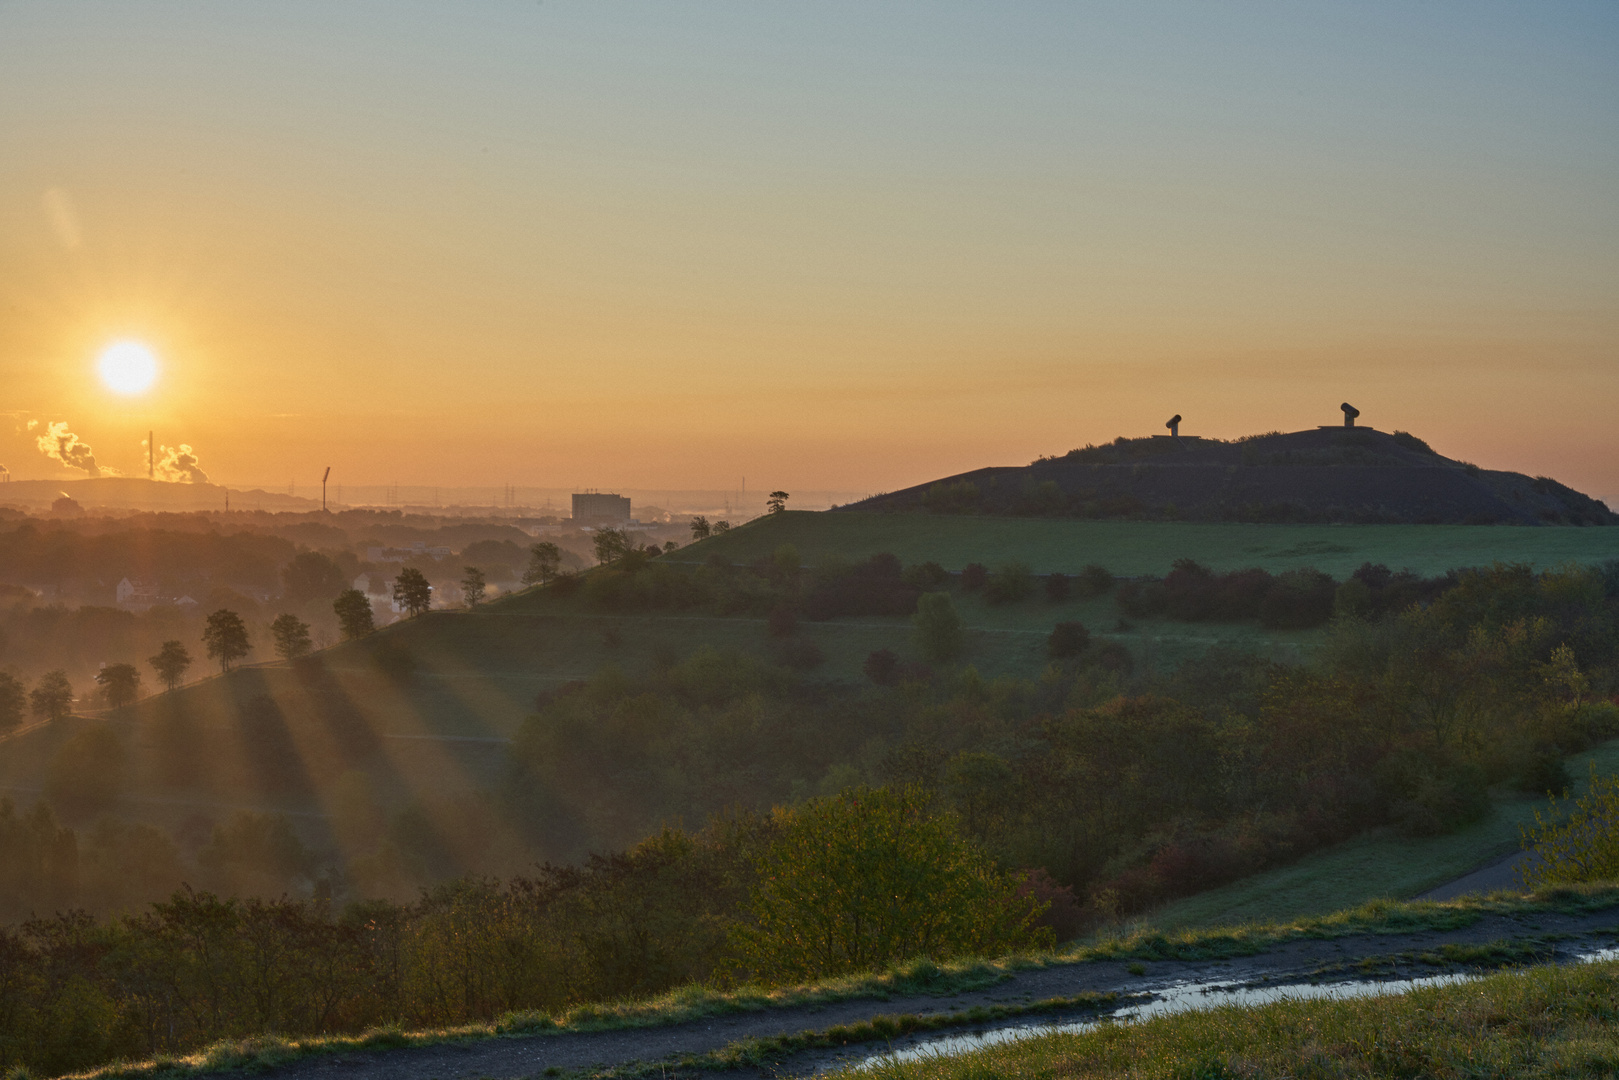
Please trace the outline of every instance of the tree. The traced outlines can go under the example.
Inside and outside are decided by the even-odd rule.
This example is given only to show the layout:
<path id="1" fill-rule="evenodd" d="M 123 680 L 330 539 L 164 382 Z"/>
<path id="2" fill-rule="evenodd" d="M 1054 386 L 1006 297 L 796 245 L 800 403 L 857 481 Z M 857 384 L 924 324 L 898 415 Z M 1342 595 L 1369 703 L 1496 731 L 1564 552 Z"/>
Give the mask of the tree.
<path id="1" fill-rule="evenodd" d="M 179 682 L 192 662 L 191 656 L 179 640 L 170 640 L 163 643 L 158 654 L 148 659 L 149 665 L 153 668 L 168 690 L 172 691 Z"/>
<path id="2" fill-rule="evenodd" d="M 965 624 L 947 593 L 937 592 L 922 595 L 918 600 L 913 622 L 917 643 L 927 657 L 937 663 L 955 659 L 963 649 Z"/>
<path id="3" fill-rule="evenodd" d="M 929 817 L 927 792 L 915 786 L 902 790 L 856 788 L 773 814 L 777 837 L 756 863 L 758 882 L 750 901 L 754 921 L 737 932 L 745 959 L 756 972 L 772 979 L 811 979 L 877 968 L 907 958 L 988 955 L 1049 940 L 1050 932 L 1033 929 L 1036 904 L 1016 901 L 1014 883 L 977 844 L 961 836 L 955 816 Z"/>
<path id="4" fill-rule="evenodd" d="M 246 655 L 251 649 L 247 628 L 239 615 L 227 609 L 220 609 L 209 615 L 202 637 L 209 658 L 219 660 L 222 672 L 228 672 L 232 663 Z"/>
<path id="5" fill-rule="evenodd" d="M 27 696 L 24 685 L 10 673 L 0 672 L 0 735 L 20 725 L 27 701 Z"/>
<path id="6" fill-rule="evenodd" d="M 714 523 L 712 527 L 714 534 L 718 535 L 726 532 L 730 530 L 732 526 L 730 522 L 726 520 L 721 520 Z"/>
<path id="7" fill-rule="evenodd" d="M 1089 643 L 1089 631 L 1082 623 L 1075 621 L 1058 622 L 1048 638 L 1047 645 L 1048 655 L 1054 659 L 1074 658 L 1084 652 Z"/>
<path id="8" fill-rule="evenodd" d="M 306 551 L 297 554 L 281 571 L 283 594 L 286 599 L 298 602 L 327 599 L 341 593 L 348 583 L 342 569 L 329 557 L 318 552 Z"/>
<path id="9" fill-rule="evenodd" d="M 291 660 L 309 653 L 312 647 L 309 625 L 298 619 L 296 615 L 284 613 L 272 622 L 271 629 L 276 653 L 286 660 Z"/>
<path id="10" fill-rule="evenodd" d="M 486 584 L 485 576 L 481 570 L 472 566 L 466 566 L 461 584 L 465 601 L 469 608 L 476 607 L 485 598 Z"/>
<path id="11" fill-rule="evenodd" d="M 1554 884 L 1612 880 L 1619 875 L 1619 776 L 1598 774 L 1592 761 L 1588 793 L 1578 798 L 1561 800 L 1552 795 L 1547 812 L 1535 811 L 1533 828 L 1520 827 L 1523 849 L 1535 852 L 1535 857 L 1526 860 L 1516 872 L 1526 888 L 1537 889 Z"/>
<path id="12" fill-rule="evenodd" d="M 767 512 L 773 514 L 779 514 L 785 511 L 787 501 L 790 497 L 788 492 L 778 490 L 770 493 L 767 500 Z"/>
<path id="13" fill-rule="evenodd" d="M 115 709 L 133 703 L 137 696 L 141 675 L 134 665 L 127 663 L 119 663 L 102 667 L 95 678 L 110 706 Z"/>
<path id="14" fill-rule="evenodd" d="M 561 550 L 554 542 L 542 541 L 530 546 L 530 562 L 521 579 L 525 585 L 546 584 L 559 575 L 561 562 Z"/>
<path id="15" fill-rule="evenodd" d="M 621 560 L 632 548 L 627 532 L 603 527 L 594 537 L 594 548 L 598 563 L 603 565 Z"/>
<path id="16" fill-rule="evenodd" d="M 394 600 L 412 617 L 418 616 L 430 609 L 432 598 L 432 587 L 423 573 L 414 567 L 405 567 L 396 578 L 393 591 Z"/>
<path id="17" fill-rule="evenodd" d="M 55 721 L 59 720 L 70 713 L 73 699 L 73 691 L 64 670 L 58 669 L 45 673 L 29 696 L 30 708 L 33 715 Z"/>
<path id="18" fill-rule="evenodd" d="M 693 540 L 697 541 L 710 537 L 713 531 L 705 515 L 697 515 L 692 518 L 689 524 Z"/>
<path id="19" fill-rule="evenodd" d="M 370 633 L 375 629 L 371 604 L 366 594 L 356 589 L 350 589 L 341 593 L 334 601 L 333 608 L 346 640 L 354 640 Z"/>

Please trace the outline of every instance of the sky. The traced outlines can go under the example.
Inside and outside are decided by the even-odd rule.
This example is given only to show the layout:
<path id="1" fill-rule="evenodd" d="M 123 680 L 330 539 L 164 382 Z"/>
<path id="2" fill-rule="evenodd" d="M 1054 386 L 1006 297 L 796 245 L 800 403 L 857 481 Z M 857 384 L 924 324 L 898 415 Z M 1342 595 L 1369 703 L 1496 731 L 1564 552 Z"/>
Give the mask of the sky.
<path id="1" fill-rule="evenodd" d="M 894 489 L 987 464 L 1017 464 L 1116 436 L 1154 433 L 1176 412 L 1184 433 L 1223 437 L 1336 423 L 1349 400 L 1371 427 L 1414 431 L 1450 457 L 1556 478 L 1619 503 L 1619 4 L 1603 3 L 617 3 L 610 0 L 444 3 L 0 0 L 0 462 L 18 479 L 80 476 L 36 445 L 52 423 L 90 447 L 100 467 L 143 475 L 146 432 L 216 481 L 237 485 L 333 482 L 616 487 Z M 98 376 L 97 357 L 118 340 L 145 344 L 159 365 L 149 390 L 121 395 Z"/>

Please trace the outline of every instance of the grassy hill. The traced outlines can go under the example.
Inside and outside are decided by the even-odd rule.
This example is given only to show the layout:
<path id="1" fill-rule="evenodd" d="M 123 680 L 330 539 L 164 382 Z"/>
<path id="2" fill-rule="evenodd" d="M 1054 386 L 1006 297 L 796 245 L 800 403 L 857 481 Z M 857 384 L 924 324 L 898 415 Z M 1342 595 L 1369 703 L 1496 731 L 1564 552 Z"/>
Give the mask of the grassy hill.
<path id="1" fill-rule="evenodd" d="M 1321 428 L 1289 433 L 1276 432 L 1229 441 L 1191 437 L 1122 438 L 1014 468 L 990 467 L 863 500 L 852 507 L 857 510 L 965 512 L 1000 515 L 1212 521 L 1564 525 L 1614 525 L 1619 519 L 1604 504 L 1549 478 L 1490 470 L 1439 455 L 1422 440 L 1404 432 L 1386 433 L 1367 428 Z"/>

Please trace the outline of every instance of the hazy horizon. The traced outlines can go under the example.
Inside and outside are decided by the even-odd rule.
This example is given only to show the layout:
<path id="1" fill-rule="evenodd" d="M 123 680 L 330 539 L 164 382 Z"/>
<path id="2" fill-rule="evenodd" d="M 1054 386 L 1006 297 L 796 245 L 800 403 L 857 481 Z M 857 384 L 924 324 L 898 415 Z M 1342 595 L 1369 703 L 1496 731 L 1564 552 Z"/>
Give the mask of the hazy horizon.
<path id="1" fill-rule="evenodd" d="M 98 467 L 144 476 L 150 430 L 175 469 L 234 486 L 316 486 L 326 465 L 348 485 L 592 487 L 886 491 L 986 465 L 1017 464 L 1116 436 L 1151 434 L 1180 412 L 1186 433 L 1225 437 L 1333 423 L 1348 399 L 1371 427 L 1414 431 L 1446 456 L 1557 479 L 1598 496 L 1619 492 L 1619 437 L 1608 415 L 1619 379 L 1619 10 L 1602 4 L 1256 5 L 691 5 L 539 3 L 449 7 L 231 3 L 198 7 L 157 0 L 113 6 L 31 1 L 0 5 L 0 386 L 0 461 L 18 480 L 73 477 L 38 446 L 56 423 L 58 454 L 93 454 Z M 145 344 L 158 360 L 151 388 L 122 395 L 96 373 L 104 348 L 120 339 Z"/>

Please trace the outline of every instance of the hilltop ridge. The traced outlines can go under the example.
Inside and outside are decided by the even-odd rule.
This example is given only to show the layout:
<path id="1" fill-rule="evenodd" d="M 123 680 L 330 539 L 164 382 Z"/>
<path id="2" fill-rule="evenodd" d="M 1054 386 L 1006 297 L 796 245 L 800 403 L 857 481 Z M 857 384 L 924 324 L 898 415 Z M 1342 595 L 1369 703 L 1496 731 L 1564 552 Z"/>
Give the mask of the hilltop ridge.
<path id="1" fill-rule="evenodd" d="M 1483 468 L 1438 454 L 1422 439 L 1404 432 L 1388 433 L 1365 427 L 1334 427 L 1262 434 L 1229 441 L 1188 436 L 1122 437 L 1100 446 L 1090 445 L 1024 466 L 983 468 L 848 504 L 841 510 L 1030 516 L 1257 522 L 1403 524 L 1615 525 L 1619 520 L 1603 503 L 1549 478 Z"/>

